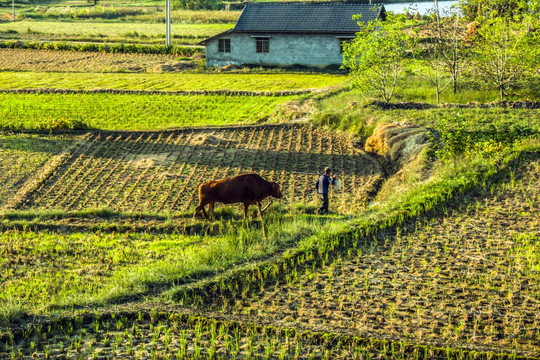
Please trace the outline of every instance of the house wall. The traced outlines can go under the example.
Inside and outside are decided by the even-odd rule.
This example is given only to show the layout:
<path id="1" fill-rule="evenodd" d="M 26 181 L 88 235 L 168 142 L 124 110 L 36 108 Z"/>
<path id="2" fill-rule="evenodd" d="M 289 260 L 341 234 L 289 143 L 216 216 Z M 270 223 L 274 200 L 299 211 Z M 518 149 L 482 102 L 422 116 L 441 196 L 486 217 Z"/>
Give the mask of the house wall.
<path id="1" fill-rule="evenodd" d="M 330 65 L 340 65 L 343 60 L 340 50 L 340 40 L 334 35 L 298 34 L 271 34 L 269 41 L 269 53 L 256 53 L 256 39 L 247 33 L 231 33 L 208 41 L 206 45 L 206 67 L 221 67 L 229 64 L 238 65 L 277 65 L 281 66 L 300 65 L 318 67 L 324 67 Z M 231 39 L 231 53 L 218 53 L 218 43 L 220 39 Z"/>

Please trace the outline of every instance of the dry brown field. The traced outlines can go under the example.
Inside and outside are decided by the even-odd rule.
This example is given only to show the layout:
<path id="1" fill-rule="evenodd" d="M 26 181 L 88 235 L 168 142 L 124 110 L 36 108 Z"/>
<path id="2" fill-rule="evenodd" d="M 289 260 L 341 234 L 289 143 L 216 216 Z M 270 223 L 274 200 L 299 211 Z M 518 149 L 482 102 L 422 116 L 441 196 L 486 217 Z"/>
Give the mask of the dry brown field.
<path id="1" fill-rule="evenodd" d="M 372 188 L 382 177 L 382 166 L 373 158 L 355 148 L 347 134 L 329 132 L 309 125 L 268 125 L 223 128 L 197 128 L 158 132 L 93 132 L 82 137 L 76 146 L 50 160 L 40 178 L 31 179 L 8 204 L 8 208 L 80 210 L 91 208 L 107 208 L 119 211 L 134 212 L 189 212 L 198 202 L 197 186 L 202 182 L 230 177 L 243 173 L 257 173 L 269 180 L 281 182 L 284 192 L 283 206 L 316 201 L 314 190 L 314 182 L 324 167 L 331 166 L 343 182 L 343 189 L 332 198 L 333 207 L 340 212 L 349 214 L 363 207 L 369 199 Z"/>
<path id="2" fill-rule="evenodd" d="M 152 70 L 165 63 L 173 63 L 176 56 L 170 55 L 158 55 L 136 54 L 89 52 L 77 52 L 49 50 L 5 49 L 0 49 L 0 70 L 21 71 L 34 71 L 38 72 L 45 71 L 79 72 L 91 73 L 92 72 L 143 72 L 148 70 Z"/>

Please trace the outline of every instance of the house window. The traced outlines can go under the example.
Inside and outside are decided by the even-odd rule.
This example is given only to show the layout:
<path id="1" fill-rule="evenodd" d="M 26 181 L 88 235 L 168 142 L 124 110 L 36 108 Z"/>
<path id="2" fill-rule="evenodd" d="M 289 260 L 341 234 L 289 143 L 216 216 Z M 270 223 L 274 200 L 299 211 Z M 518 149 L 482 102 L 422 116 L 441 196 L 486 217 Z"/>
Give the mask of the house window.
<path id="1" fill-rule="evenodd" d="M 259 53 L 269 53 L 269 38 L 256 38 L 256 52 Z"/>
<path id="2" fill-rule="evenodd" d="M 221 52 L 231 52 L 231 43 L 230 39 L 219 39 L 218 47 L 218 51 Z"/>

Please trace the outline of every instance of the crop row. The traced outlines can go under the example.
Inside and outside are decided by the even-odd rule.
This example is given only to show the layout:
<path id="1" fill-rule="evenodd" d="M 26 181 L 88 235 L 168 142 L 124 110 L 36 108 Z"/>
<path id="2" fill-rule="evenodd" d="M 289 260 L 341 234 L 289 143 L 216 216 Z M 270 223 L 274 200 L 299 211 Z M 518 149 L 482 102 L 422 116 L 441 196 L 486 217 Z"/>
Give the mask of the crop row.
<path id="1" fill-rule="evenodd" d="M 36 89 L 12 89 L 0 90 L 0 93 L 7 94 L 112 94 L 135 95 L 166 95 L 189 96 L 201 95 L 242 96 L 290 96 L 307 94 L 313 91 L 313 89 L 294 90 L 270 92 L 248 91 L 220 90 L 188 90 L 172 91 L 150 90 L 134 90 L 112 89 L 87 89 L 83 90 L 77 89 L 47 88 L 40 88 Z"/>
<path id="2" fill-rule="evenodd" d="M 44 231 L 36 233 L 29 231 L 7 231 L 0 236 L 0 281 L 2 288 L 0 295 L 0 303 L 2 307 L 13 301 L 19 303 L 28 311 L 44 306 L 61 303 L 67 299 L 81 297 L 89 299 L 103 292 L 111 277 L 120 273 L 129 274 L 129 269 L 135 266 L 141 270 L 161 262 L 175 262 L 192 255 L 195 247 L 200 247 L 203 242 L 199 236 L 187 236 L 170 234 L 150 235 L 143 232 L 139 233 L 103 234 L 77 233 L 63 234 Z"/>
<path id="3" fill-rule="evenodd" d="M 205 96 L 145 95 L 101 94 L 0 94 L 0 129 L 66 129 L 81 128 L 143 130 L 199 126 L 253 123 L 269 116 L 277 105 L 293 98 L 291 97 L 246 97 L 213 95 Z"/>
<path id="4" fill-rule="evenodd" d="M 241 73 L 243 74 L 199 73 L 171 73 L 166 75 L 147 73 L 135 74 L 115 73 L 117 74 L 56 72 L 52 73 L 26 72 L 1 72 L 0 77 L 0 89 L 10 90 L 15 89 L 36 89 L 43 88 L 52 89 L 57 88 L 83 90 L 102 89 L 133 90 L 182 91 L 216 90 L 239 91 L 272 92 L 308 89 L 319 89 L 337 85 L 345 81 L 346 77 L 339 75 L 311 74 L 283 74 L 277 73 L 271 74 Z M 61 52 L 58 59 L 59 63 L 66 52 Z M 72 59 L 73 55 L 68 53 L 66 61 Z"/>
<path id="5" fill-rule="evenodd" d="M 279 181 L 282 185 L 285 204 L 306 203 L 314 201 L 314 183 L 322 167 L 333 166 L 344 183 L 343 190 L 333 195 L 334 208 L 349 214 L 365 204 L 370 184 L 381 170 L 378 163 L 365 154 L 354 149 L 349 139 L 343 135 L 333 134 L 308 126 L 264 126 L 258 127 L 202 129 L 189 129 L 181 131 L 146 133 L 95 133 L 88 140 L 88 144 L 74 151 L 64 164 L 56 170 L 56 174 L 26 200 L 24 207 L 37 208 L 51 208 L 73 210 L 106 206 L 121 211 L 189 211 L 197 202 L 197 188 L 200 183 L 210 180 L 229 177 L 242 173 L 255 172 L 270 180 Z"/>
<path id="6" fill-rule="evenodd" d="M 154 54 L 167 54 L 177 56 L 191 56 L 203 49 L 196 47 L 189 47 L 154 45 L 130 44 L 121 43 L 117 44 L 76 43 L 60 42 L 17 41 L 9 41 L 0 41 L 0 49 L 21 49 L 44 50 L 72 51 L 79 52 L 100 52 L 107 53 Z"/>
<path id="7" fill-rule="evenodd" d="M 6 340 L 0 353 L 17 360 L 30 356 L 40 359 L 61 357 L 69 359 L 88 358 L 121 358 L 126 357 L 138 359 L 150 358 L 161 359 L 253 359 L 375 359 L 398 358 L 431 359 L 509 359 L 527 359 L 520 356 L 509 356 L 505 354 L 485 353 L 463 349 L 439 348 L 429 345 L 415 345 L 407 342 L 379 340 L 331 333 L 303 331 L 296 329 L 208 318 L 173 312 L 153 310 L 147 311 L 136 311 L 107 314 L 87 314 L 49 324 L 43 324 L 24 332 L 17 340 Z"/>
<path id="8" fill-rule="evenodd" d="M 71 143 L 70 139 L 60 136 L 54 136 L 26 135 L 22 134 L 16 135 L 12 135 L 2 134 L 0 138 L 0 176 L 0 207 L 1 208 L 10 200 L 24 182 L 30 177 L 34 176 L 37 170 L 65 147 Z"/>

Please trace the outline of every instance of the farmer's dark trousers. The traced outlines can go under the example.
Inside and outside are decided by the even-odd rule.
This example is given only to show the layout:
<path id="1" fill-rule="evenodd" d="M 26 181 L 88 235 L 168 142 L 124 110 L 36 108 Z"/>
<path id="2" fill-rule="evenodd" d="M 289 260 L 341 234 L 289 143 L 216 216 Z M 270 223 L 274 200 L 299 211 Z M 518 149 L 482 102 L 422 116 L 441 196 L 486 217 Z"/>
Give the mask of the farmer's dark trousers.
<path id="1" fill-rule="evenodd" d="M 329 201 L 328 194 L 319 194 L 319 196 L 323 202 L 322 206 L 317 211 L 319 214 L 328 213 L 329 203 Z"/>

